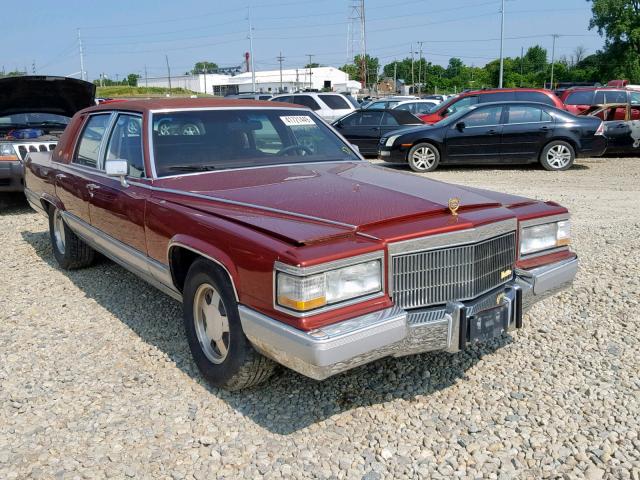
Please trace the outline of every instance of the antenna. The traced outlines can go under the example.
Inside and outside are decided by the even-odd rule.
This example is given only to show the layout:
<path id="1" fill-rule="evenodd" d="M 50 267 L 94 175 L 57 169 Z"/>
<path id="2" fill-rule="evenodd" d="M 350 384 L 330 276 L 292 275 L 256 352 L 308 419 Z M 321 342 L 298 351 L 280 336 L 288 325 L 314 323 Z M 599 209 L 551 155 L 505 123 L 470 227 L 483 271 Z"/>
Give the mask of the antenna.
<path id="1" fill-rule="evenodd" d="M 365 5 L 364 0 L 351 0 L 349 9 L 348 38 L 348 48 L 349 62 L 353 61 L 355 49 L 354 48 L 356 30 L 359 30 L 360 40 L 360 67 L 362 83 L 365 88 L 367 84 L 367 71 L 366 52 Z M 356 24 L 360 28 L 356 29 Z"/>
<path id="2" fill-rule="evenodd" d="M 77 31 L 77 35 L 79 48 L 80 62 L 81 72 L 80 70 L 81 80 L 85 80 L 84 60 L 83 47 L 80 30 L 78 27 Z"/>

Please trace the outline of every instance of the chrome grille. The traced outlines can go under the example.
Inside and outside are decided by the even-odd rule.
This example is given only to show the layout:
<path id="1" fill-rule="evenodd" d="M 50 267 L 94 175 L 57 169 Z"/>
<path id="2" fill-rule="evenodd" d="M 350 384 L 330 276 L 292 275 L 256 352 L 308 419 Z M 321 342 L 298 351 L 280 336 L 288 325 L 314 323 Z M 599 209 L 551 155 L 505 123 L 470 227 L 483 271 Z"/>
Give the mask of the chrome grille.
<path id="1" fill-rule="evenodd" d="M 397 305 L 405 309 L 441 304 L 454 300 L 466 300 L 474 298 L 508 281 L 513 275 L 502 278 L 503 272 L 513 268 L 516 251 L 515 232 L 510 232 L 505 234 L 476 243 L 392 256 L 392 296 Z"/>
<path id="2" fill-rule="evenodd" d="M 33 152 L 45 152 L 54 150 L 56 146 L 56 143 L 39 143 L 19 144 L 17 145 L 18 155 L 21 160 L 24 160 L 27 154 Z"/>

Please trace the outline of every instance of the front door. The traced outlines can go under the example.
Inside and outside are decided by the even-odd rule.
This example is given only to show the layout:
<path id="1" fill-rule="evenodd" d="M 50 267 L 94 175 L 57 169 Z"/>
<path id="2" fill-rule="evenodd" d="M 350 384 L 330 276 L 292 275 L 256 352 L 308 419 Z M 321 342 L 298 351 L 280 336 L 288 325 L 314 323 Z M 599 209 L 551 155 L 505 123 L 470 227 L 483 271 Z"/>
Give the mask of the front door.
<path id="1" fill-rule="evenodd" d="M 445 142 L 446 162 L 455 163 L 471 162 L 476 163 L 498 163 L 501 159 L 501 138 L 502 128 L 501 119 L 503 107 L 493 105 L 474 109 L 451 125 L 447 133 Z"/>
<path id="2" fill-rule="evenodd" d="M 127 185 L 122 185 L 119 178 L 102 176 L 99 185 L 90 192 L 90 214 L 92 226 L 108 236 L 146 255 L 146 248 L 144 224 L 145 206 L 151 190 L 131 183 L 146 183 L 142 142 L 142 119 L 140 115 L 120 113 L 117 118 L 109 135 L 105 150 L 105 163 L 111 160 L 127 160 L 129 167 L 129 174 L 127 178 Z"/>
<path id="3" fill-rule="evenodd" d="M 380 136 L 383 111 L 375 111 L 363 110 L 348 116 L 341 120 L 339 126 L 339 131 L 352 143 L 358 146 L 362 154 L 377 154 L 378 144 Z"/>
<path id="4" fill-rule="evenodd" d="M 69 166 L 60 168 L 61 172 L 55 176 L 56 194 L 63 204 L 65 211 L 80 219 L 86 223 L 90 223 L 89 203 L 90 191 L 96 184 L 95 180 L 99 177 L 99 160 L 107 126 L 111 117 L 110 113 L 91 115 L 87 118 Z"/>
<path id="5" fill-rule="evenodd" d="M 533 105 L 512 105 L 507 107 L 507 116 L 502 133 L 502 160 L 509 163 L 516 163 L 536 161 L 544 145 L 550 141 L 553 135 L 554 127 L 553 117 L 541 107 Z"/>

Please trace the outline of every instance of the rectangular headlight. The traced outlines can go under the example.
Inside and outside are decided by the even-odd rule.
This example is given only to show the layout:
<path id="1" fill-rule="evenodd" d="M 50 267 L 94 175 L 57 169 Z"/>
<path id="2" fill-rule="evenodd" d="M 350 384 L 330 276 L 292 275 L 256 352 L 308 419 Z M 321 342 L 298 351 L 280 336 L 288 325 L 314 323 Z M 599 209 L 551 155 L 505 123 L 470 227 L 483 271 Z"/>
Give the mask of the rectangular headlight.
<path id="1" fill-rule="evenodd" d="M 344 266 L 339 268 L 332 268 L 322 272 L 308 275 L 298 275 L 290 271 L 276 271 L 276 301 L 279 306 L 298 312 L 307 312 L 321 307 L 338 304 L 345 301 L 374 294 L 382 291 L 382 258 L 376 259 Z"/>
<path id="2" fill-rule="evenodd" d="M 520 240 L 520 254 L 525 255 L 559 247 L 568 245 L 570 241 L 570 224 L 569 220 L 562 220 L 562 221 L 547 223 L 523 228 Z"/>

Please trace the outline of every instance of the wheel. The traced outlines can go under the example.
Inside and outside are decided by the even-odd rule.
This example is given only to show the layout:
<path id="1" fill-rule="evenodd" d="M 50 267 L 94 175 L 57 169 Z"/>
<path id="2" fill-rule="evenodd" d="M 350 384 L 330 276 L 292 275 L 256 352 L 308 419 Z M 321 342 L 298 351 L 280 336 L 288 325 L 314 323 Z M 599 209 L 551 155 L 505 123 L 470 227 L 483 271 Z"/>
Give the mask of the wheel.
<path id="1" fill-rule="evenodd" d="M 197 136 L 201 134 L 200 130 L 198 126 L 192 123 L 185 123 L 181 128 L 182 135 L 189 136 Z"/>
<path id="2" fill-rule="evenodd" d="M 60 210 L 56 208 L 52 208 L 49 212 L 49 225 L 51 242 L 54 255 L 60 267 L 66 270 L 76 269 L 86 267 L 92 264 L 95 256 L 95 251 L 75 234 L 65 223 Z"/>
<path id="3" fill-rule="evenodd" d="M 172 135 L 172 127 L 170 121 L 166 120 L 168 121 L 163 121 L 159 123 L 158 128 L 158 134 L 161 136 L 167 136 Z"/>
<path id="4" fill-rule="evenodd" d="M 276 363 L 259 354 L 251 345 L 242 329 L 237 304 L 232 287 L 225 273 L 216 265 L 204 259 L 195 261 L 188 271 L 183 294 L 183 316 L 186 335 L 195 363 L 206 380 L 215 386 L 231 390 L 238 390 L 255 385 L 269 378 L 275 369 Z"/>
<path id="5" fill-rule="evenodd" d="M 541 154 L 540 159 L 543 168 L 550 171 L 561 171 L 569 169 L 573 164 L 575 160 L 575 152 L 572 146 L 567 142 L 556 140 L 546 145 Z"/>
<path id="6" fill-rule="evenodd" d="M 440 156 L 439 152 L 436 147 L 429 143 L 423 143 L 425 142 L 414 145 L 409 151 L 407 157 L 410 168 L 416 172 L 429 172 L 435 170 L 439 164 Z"/>

